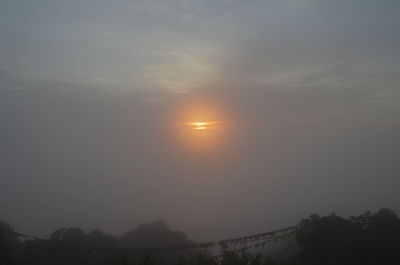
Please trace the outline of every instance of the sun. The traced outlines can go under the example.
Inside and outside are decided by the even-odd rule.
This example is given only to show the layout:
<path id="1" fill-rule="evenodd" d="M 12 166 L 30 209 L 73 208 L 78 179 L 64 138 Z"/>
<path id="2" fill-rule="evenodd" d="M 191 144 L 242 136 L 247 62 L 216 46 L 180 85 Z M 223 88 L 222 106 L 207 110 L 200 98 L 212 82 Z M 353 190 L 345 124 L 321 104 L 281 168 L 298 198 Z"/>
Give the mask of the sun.
<path id="1" fill-rule="evenodd" d="M 209 129 L 210 125 L 211 127 L 211 122 L 207 122 L 201 121 L 202 122 L 198 121 L 200 122 L 195 122 L 189 123 L 189 124 L 193 130 L 199 130 L 201 131 Z"/>
<path id="2" fill-rule="evenodd" d="M 174 121 L 171 132 L 176 141 L 177 145 L 176 146 L 192 154 L 215 154 L 219 153 L 227 146 L 227 142 L 230 138 L 231 132 L 233 128 L 228 115 L 225 106 L 215 100 L 210 99 L 206 100 L 188 100 L 177 106 L 174 112 Z"/>

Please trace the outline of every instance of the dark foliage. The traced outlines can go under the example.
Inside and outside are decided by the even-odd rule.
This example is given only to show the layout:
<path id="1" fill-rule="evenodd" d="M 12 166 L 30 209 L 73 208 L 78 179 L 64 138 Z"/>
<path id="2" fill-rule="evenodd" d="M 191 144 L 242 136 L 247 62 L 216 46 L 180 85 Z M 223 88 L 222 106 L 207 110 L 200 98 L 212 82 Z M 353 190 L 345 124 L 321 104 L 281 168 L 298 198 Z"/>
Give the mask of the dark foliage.
<path id="1" fill-rule="evenodd" d="M 368 212 L 360 216 L 347 219 L 342 218 L 334 214 L 323 217 L 313 215 L 309 218 L 302 221 L 296 235 L 298 243 L 302 249 L 298 256 L 297 263 L 311 265 L 316 264 L 320 265 L 329 264 L 366 264 L 383 264 L 387 265 L 394 264 L 400 264 L 400 221 L 397 215 L 392 211 L 388 209 L 383 209 L 372 215 Z"/>
<path id="2" fill-rule="evenodd" d="M 13 262 L 13 258 L 15 255 L 15 253 L 18 249 L 19 244 L 20 246 L 20 242 L 16 236 L 16 235 L 12 233 L 12 230 L 10 226 L 6 223 L 2 221 L 0 221 L 0 265 L 6 264 L 10 264 Z"/>
<path id="3" fill-rule="evenodd" d="M 68 265 L 92 264 L 101 265 L 156 265 L 161 264 L 182 265 L 186 264 L 205 265 L 329 265 L 337 264 L 346 265 L 376 265 L 380 264 L 391 265 L 400 264 L 400 219 L 393 210 L 383 209 L 374 214 L 367 212 L 363 215 L 343 218 L 334 214 L 322 217 L 315 215 L 301 221 L 296 231 L 295 239 L 300 249 L 295 255 L 286 253 L 282 248 L 282 255 L 276 258 L 266 257 L 260 252 L 234 252 L 224 247 L 221 257 L 215 258 L 205 251 L 194 250 L 164 251 L 145 251 L 133 253 L 120 250 L 127 247 L 143 247 L 178 246 L 192 244 L 183 232 L 173 232 L 161 221 L 142 225 L 119 238 L 105 234 L 98 229 L 86 234 L 81 228 L 60 228 L 53 232 L 48 241 L 32 240 L 21 241 L 6 223 L 0 221 L 0 265 L 21 265 L 30 264 L 45 265 L 49 264 Z"/>

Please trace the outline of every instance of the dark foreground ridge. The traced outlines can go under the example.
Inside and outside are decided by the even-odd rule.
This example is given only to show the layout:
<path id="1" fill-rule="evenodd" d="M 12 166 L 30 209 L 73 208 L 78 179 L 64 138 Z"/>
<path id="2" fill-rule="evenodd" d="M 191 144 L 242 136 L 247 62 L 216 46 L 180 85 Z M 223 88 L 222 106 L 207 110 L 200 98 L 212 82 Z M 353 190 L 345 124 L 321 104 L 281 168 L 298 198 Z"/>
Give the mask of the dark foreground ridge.
<path id="1" fill-rule="evenodd" d="M 37 237 L 16 232 L 6 223 L 0 221 L 0 265 L 13 264 L 17 265 L 32 264 L 88 265 L 92 264 L 129 265 L 139 264 L 148 265 L 164 264 L 233 265 L 283 265 L 366 264 L 400 264 L 400 219 L 394 211 L 387 209 L 383 209 L 374 214 L 367 212 L 362 215 L 343 218 L 333 214 L 322 217 L 315 215 L 301 221 L 299 225 L 288 227 L 283 229 L 236 238 L 200 243 L 193 242 L 182 232 L 170 230 L 164 222 L 158 221 L 151 224 L 143 224 L 136 229 L 128 232 L 119 238 L 105 234 L 98 229 L 86 234 L 81 228 L 61 228 L 54 231 L 48 239 Z"/>

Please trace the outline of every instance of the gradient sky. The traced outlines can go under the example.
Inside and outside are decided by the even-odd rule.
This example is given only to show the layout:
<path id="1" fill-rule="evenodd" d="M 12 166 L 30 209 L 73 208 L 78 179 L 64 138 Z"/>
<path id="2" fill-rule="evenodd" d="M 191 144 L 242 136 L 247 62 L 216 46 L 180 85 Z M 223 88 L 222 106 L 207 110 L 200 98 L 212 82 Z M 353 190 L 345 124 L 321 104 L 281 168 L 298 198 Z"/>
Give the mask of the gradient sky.
<path id="1" fill-rule="evenodd" d="M 0 9 L 0 217 L 22 232 L 46 236 L 54 229 L 63 226 L 79 226 L 85 229 L 99 228 L 108 233 L 120 234 L 141 223 L 162 219 L 174 229 L 182 230 L 195 240 L 212 240 L 260 232 L 293 224 L 312 213 L 359 214 L 368 209 L 375 210 L 382 207 L 400 208 L 400 184 L 400 2 L 396 0 L 327 0 L 153 0 L 110 1 L 70 0 L 1 0 Z M 226 124 L 218 137 L 222 144 L 198 153 L 181 145 L 177 122 L 192 103 L 217 109 Z"/>

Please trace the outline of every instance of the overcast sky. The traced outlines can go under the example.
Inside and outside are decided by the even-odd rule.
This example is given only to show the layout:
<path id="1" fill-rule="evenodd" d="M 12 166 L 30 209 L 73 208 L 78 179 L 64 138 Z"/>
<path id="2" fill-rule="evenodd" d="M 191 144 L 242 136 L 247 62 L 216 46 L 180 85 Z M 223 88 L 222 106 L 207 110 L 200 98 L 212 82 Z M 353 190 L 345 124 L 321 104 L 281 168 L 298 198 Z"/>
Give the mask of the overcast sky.
<path id="1" fill-rule="evenodd" d="M 99 228 L 108 233 L 120 234 L 142 223 L 162 219 L 174 229 L 183 230 L 194 240 L 210 240 L 261 232 L 293 224 L 312 213 L 326 214 L 336 212 L 345 216 L 383 207 L 400 209 L 400 199 L 400 2 L 396 0 L 341 0 L 337 1 L 297 0 L 132 0 L 123 1 L 89 0 L 2 0 L 0 8 L 0 216 L 18 231 L 44 236 L 60 226 L 79 226 L 85 229 Z M 217 111 L 224 123 L 217 140 L 222 143 L 196 153 L 181 137 L 177 116 L 183 117 L 192 102 Z"/>

